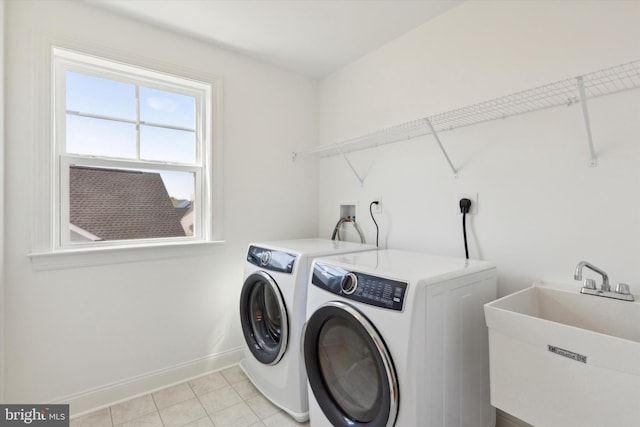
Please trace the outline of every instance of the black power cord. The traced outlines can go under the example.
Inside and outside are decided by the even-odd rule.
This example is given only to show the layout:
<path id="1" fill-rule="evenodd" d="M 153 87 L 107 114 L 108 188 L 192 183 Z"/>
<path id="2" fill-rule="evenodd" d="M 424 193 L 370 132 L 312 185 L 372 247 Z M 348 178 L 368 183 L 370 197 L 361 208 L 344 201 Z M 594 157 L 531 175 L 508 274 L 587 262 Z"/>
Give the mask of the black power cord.
<path id="1" fill-rule="evenodd" d="M 459 201 L 460 210 L 463 215 L 462 219 L 463 233 L 464 242 L 465 254 L 466 259 L 469 259 L 469 255 L 467 238 L 466 225 L 466 214 L 470 212 L 471 204 L 471 199 L 464 198 Z"/>
<path id="2" fill-rule="evenodd" d="M 379 201 L 372 201 L 369 206 L 370 212 L 371 217 L 375 225 L 376 229 L 376 247 L 378 247 L 379 235 L 379 227 L 374 217 L 373 213 L 372 208 L 374 204 L 378 205 L 379 203 Z"/>

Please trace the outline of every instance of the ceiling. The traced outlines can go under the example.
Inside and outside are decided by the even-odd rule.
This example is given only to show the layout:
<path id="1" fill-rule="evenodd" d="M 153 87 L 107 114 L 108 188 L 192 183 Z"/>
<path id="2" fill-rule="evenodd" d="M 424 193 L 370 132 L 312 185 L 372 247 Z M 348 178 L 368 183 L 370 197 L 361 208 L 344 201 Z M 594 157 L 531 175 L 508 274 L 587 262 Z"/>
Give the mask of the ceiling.
<path id="1" fill-rule="evenodd" d="M 190 35 L 222 47 L 234 50 L 310 77 L 321 78 L 460 4 L 463 0 L 84 0 L 91 4 L 174 31 Z"/>

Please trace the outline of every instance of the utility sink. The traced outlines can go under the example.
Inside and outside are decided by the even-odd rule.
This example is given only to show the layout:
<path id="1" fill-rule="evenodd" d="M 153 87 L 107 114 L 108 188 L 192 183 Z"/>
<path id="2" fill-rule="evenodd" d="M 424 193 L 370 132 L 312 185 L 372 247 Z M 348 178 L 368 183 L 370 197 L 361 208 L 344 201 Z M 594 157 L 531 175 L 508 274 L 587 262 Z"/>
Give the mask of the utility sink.
<path id="1" fill-rule="evenodd" d="M 640 426 L 640 302 L 630 302 L 580 294 L 580 283 L 562 284 L 539 282 L 528 288 L 484 305 L 486 320 L 489 330 L 491 399 L 492 405 L 537 427 Z"/>

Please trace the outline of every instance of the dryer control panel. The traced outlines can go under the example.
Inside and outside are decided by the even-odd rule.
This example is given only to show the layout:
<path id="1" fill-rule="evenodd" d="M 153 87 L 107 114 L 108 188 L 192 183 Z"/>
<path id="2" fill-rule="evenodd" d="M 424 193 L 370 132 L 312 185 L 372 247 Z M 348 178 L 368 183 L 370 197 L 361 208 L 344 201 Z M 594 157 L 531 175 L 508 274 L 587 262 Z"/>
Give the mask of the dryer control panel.
<path id="1" fill-rule="evenodd" d="M 339 267 L 322 263 L 315 263 L 312 278 L 312 284 L 333 293 L 348 299 L 375 306 L 399 311 L 403 310 L 405 296 L 408 283 L 353 271 L 349 271 Z"/>
<path id="2" fill-rule="evenodd" d="M 258 247 L 253 245 L 248 248 L 247 261 L 255 265 L 268 270 L 291 274 L 293 270 L 296 257 L 296 255 L 285 252 Z"/>

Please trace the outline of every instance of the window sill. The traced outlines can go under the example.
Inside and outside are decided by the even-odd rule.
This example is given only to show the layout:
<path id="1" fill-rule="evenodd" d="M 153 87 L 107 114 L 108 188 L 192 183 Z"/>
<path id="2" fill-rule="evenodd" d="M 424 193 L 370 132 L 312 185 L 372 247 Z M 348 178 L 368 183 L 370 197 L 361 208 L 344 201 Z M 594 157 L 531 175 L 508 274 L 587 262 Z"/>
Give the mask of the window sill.
<path id="1" fill-rule="evenodd" d="M 93 266 L 138 262 L 206 254 L 223 245 L 226 241 L 200 241 L 198 242 L 167 243 L 130 246 L 72 249 L 28 254 L 35 271 L 57 270 Z"/>

